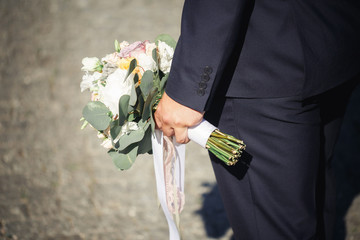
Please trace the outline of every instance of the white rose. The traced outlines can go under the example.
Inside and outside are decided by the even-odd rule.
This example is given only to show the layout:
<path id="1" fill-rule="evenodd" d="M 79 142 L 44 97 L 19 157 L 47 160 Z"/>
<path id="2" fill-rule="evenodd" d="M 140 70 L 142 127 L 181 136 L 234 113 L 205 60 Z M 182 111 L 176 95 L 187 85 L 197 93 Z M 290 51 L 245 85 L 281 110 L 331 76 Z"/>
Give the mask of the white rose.
<path id="1" fill-rule="evenodd" d="M 99 59 L 95 57 L 90 58 L 87 57 L 85 58 L 82 59 L 83 68 L 82 66 L 81 70 L 86 71 L 94 71 L 98 69 L 101 65 L 101 63 Z"/>
<path id="2" fill-rule="evenodd" d="M 145 71 L 149 70 L 154 71 L 156 71 L 156 64 L 152 57 L 149 56 L 144 53 L 142 53 L 137 56 L 138 65 L 142 67 L 144 70 Z"/>
<path id="3" fill-rule="evenodd" d="M 127 70 L 117 69 L 117 70 L 108 76 L 105 87 L 101 85 L 100 86 L 99 93 L 100 101 L 104 103 L 111 111 L 114 115 L 119 113 L 118 105 L 120 97 L 126 94 L 129 95 L 131 94 L 131 90 L 133 83 L 133 74 L 132 74 L 126 79 L 125 79 L 127 72 Z"/>
<path id="4" fill-rule="evenodd" d="M 80 84 L 81 92 L 85 91 L 85 90 L 90 88 L 96 87 L 96 81 L 100 79 L 102 75 L 102 74 L 98 72 L 94 72 L 92 75 L 87 73 L 82 77 L 82 80 Z"/>
<path id="5" fill-rule="evenodd" d="M 164 42 L 160 41 L 158 42 L 159 58 L 160 56 L 159 63 L 159 67 L 162 72 L 166 73 L 170 72 L 170 69 L 174 52 L 174 51 L 175 50 Z"/>

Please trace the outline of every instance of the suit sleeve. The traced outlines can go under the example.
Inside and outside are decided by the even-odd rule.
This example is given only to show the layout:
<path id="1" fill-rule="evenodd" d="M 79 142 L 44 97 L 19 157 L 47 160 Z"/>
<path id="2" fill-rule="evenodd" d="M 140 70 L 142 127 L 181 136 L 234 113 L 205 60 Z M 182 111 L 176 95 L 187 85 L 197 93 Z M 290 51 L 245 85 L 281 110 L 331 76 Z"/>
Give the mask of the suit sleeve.
<path id="1" fill-rule="evenodd" d="M 234 47 L 235 47 L 242 14 L 245 10 L 247 0 L 185 0 L 182 16 L 181 29 L 181 33 L 176 47 L 169 77 L 165 91 L 174 100 L 184 105 L 200 112 L 206 111 L 207 103 L 211 98 L 211 94 L 220 82 L 222 72 Z"/>

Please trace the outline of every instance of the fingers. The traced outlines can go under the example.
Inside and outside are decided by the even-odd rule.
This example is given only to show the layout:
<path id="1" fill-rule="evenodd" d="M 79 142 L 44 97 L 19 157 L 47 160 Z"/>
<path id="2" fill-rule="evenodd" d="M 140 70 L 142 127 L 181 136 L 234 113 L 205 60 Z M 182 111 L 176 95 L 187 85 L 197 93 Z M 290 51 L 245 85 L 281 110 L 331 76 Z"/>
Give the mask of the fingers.
<path id="1" fill-rule="evenodd" d="M 163 124 L 162 123 L 161 119 L 160 119 L 158 114 L 156 110 L 154 114 L 154 116 L 155 124 L 157 129 L 162 129 Z"/>
<path id="2" fill-rule="evenodd" d="M 189 140 L 187 131 L 188 129 L 187 127 L 183 127 L 181 128 L 175 128 L 174 131 L 175 136 L 176 140 L 177 143 L 184 144 L 188 143 L 191 140 Z"/>
<path id="3" fill-rule="evenodd" d="M 162 131 L 163 131 L 164 135 L 170 137 L 175 135 L 175 133 L 174 129 L 168 126 L 165 126 L 159 129 Z"/>
<path id="4" fill-rule="evenodd" d="M 201 121 L 203 114 L 189 108 L 180 104 L 173 100 L 164 93 L 164 94 L 157 107 L 157 109 L 154 114 L 154 118 L 157 128 L 163 131 L 164 135 L 170 137 L 175 135 L 176 141 L 179 143 L 187 143 L 190 141 L 187 135 L 187 127 L 194 125 Z"/>
<path id="5" fill-rule="evenodd" d="M 159 130 L 162 130 L 165 136 L 171 137 L 175 135 L 176 141 L 177 143 L 184 144 L 188 143 L 191 140 L 188 138 L 188 134 L 187 132 L 188 128 L 185 127 L 181 128 L 174 128 L 176 129 L 166 126 L 165 126 Z"/>
<path id="6" fill-rule="evenodd" d="M 156 123 L 158 128 L 163 132 L 165 136 L 171 137 L 175 135 L 176 141 L 177 143 L 184 144 L 188 143 L 190 140 L 189 141 L 187 130 L 189 129 L 186 127 L 181 127 L 173 128 L 167 125 L 162 125 L 160 120 L 159 122 L 158 119 Z"/>

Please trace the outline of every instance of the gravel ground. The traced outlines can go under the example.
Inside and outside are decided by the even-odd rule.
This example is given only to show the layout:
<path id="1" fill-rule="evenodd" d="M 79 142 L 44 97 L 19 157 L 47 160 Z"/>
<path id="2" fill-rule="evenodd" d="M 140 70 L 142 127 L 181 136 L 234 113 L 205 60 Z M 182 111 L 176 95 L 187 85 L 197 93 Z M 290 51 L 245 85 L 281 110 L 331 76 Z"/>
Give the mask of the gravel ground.
<path id="1" fill-rule="evenodd" d="M 79 84 L 81 79 L 81 59 L 86 56 L 102 56 L 113 51 L 113 40 L 152 40 L 160 33 L 168 33 L 177 39 L 179 31 L 182 0 L 106 0 L 102 1 L 88 0 L 31 0 L 0 0 L 0 113 L 0 239 L 76 240 L 80 239 L 133 240 L 168 239 L 167 225 L 164 216 L 157 206 L 154 174 L 151 155 L 142 155 L 130 171 L 122 172 L 116 170 L 91 128 L 80 131 L 80 117 L 82 108 L 88 101 L 88 93 L 80 94 Z M 231 239 L 232 234 L 225 217 L 208 157 L 205 151 L 190 143 L 187 150 L 186 206 L 181 218 L 184 239 Z M 334 163 L 339 184 L 339 204 L 338 239 L 360 240 L 360 178 L 359 174 L 360 116 L 358 108 L 360 101 L 360 89 L 358 88 L 351 102 L 337 149 Z"/>

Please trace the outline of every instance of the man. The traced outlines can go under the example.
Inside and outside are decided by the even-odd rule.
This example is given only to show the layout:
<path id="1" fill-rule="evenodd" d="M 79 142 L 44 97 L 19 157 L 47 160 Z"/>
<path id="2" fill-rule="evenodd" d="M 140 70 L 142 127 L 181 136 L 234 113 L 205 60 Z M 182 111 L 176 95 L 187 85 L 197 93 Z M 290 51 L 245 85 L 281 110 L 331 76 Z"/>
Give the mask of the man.
<path id="1" fill-rule="evenodd" d="M 227 167 L 211 156 L 214 170 L 227 214 L 236 239 L 253 240 L 332 239 L 334 215 L 334 193 L 331 175 L 330 160 L 348 98 L 359 78 L 360 66 L 360 40 L 358 32 L 360 28 L 360 1 L 345 0 L 341 1 L 331 0 L 185 0 L 182 19 L 181 33 L 175 52 L 171 71 L 164 95 L 155 114 L 157 125 L 168 136 L 175 136 L 178 143 L 188 143 L 187 128 L 198 124 L 204 116 L 219 127 L 224 132 L 243 140 L 247 146 L 247 153 L 252 158 L 250 166 L 245 174 L 237 167 Z"/>

